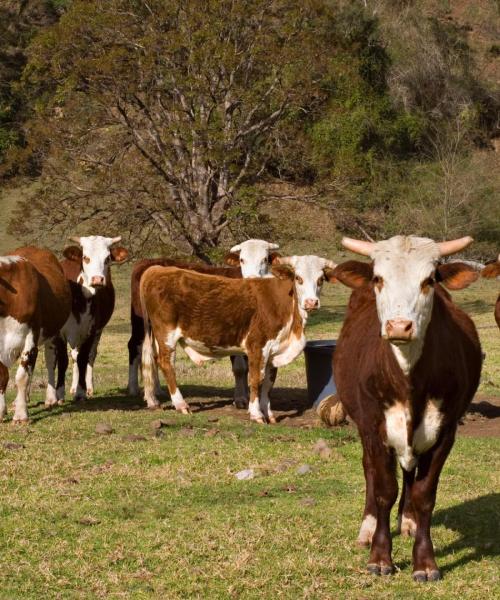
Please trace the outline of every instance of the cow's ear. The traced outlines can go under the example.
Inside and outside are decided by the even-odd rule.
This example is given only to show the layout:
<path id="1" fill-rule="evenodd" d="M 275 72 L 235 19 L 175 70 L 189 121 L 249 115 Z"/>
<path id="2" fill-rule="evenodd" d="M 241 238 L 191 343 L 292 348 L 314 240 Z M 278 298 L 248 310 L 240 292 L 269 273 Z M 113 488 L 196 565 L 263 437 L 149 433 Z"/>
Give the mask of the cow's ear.
<path id="1" fill-rule="evenodd" d="M 464 263 L 458 262 L 448 263 L 439 265 L 436 269 L 436 281 L 441 283 L 450 290 L 460 290 L 465 288 L 478 279 L 479 273 L 476 269 Z"/>
<path id="2" fill-rule="evenodd" d="M 339 281 L 335 275 L 334 271 L 336 270 L 330 267 L 325 267 L 323 270 L 324 275 L 326 280 L 331 283 L 335 283 Z"/>
<path id="3" fill-rule="evenodd" d="M 277 252 L 270 252 L 268 257 L 268 261 L 270 265 L 280 264 L 280 260 L 281 254 Z"/>
<path id="4" fill-rule="evenodd" d="M 293 268 L 289 265 L 285 264 L 277 264 L 271 266 L 271 272 L 275 277 L 279 279 L 284 280 L 288 279 L 293 281 L 295 277 L 295 272 Z"/>
<path id="5" fill-rule="evenodd" d="M 224 263 L 230 266 L 231 266 L 235 267 L 240 266 L 240 258 L 239 253 L 234 252 L 230 252 L 225 256 L 224 261 Z"/>
<path id="6" fill-rule="evenodd" d="M 355 289 L 359 288 L 370 282 L 373 276 L 373 265 L 370 263 L 361 262 L 361 261 L 350 260 L 340 264 L 333 270 L 332 276 L 337 280 L 349 287 Z"/>
<path id="7" fill-rule="evenodd" d="M 110 253 L 111 257 L 114 262 L 121 263 L 125 261 L 128 257 L 128 253 L 129 254 L 127 249 L 123 247 L 115 247 L 110 249 Z"/>
<path id="8" fill-rule="evenodd" d="M 486 265 L 482 271 L 481 272 L 481 276 L 485 278 L 492 278 L 499 277 L 500 275 L 500 262 L 497 261 Z"/>
<path id="9" fill-rule="evenodd" d="M 63 250 L 63 255 L 67 260 L 77 262 L 81 262 L 83 254 L 81 247 L 77 246 L 69 246 Z"/>

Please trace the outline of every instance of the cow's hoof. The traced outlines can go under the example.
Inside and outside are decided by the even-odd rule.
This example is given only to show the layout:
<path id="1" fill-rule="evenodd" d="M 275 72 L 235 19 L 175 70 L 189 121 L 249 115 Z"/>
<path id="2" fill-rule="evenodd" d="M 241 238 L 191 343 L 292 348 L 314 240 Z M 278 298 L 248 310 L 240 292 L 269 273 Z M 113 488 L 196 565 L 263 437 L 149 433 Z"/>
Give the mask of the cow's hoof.
<path id="1" fill-rule="evenodd" d="M 272 416 L 269 416 L 268 419 L 268 423 L 271 424 L 276 424 L 277 422 L 276 417 Z"/>
<path id="2" fill-rule="evenodd" d="M 362 539 L 358 538 L 356 541 L 356 545 L 360 548 L 369 548 L 371 545 L 371 541 L 370 541 L 366 539 Z"/>
<path id="3" fill-rule="evenodd" d="M 132 397 L 135 397 L 140 395 L 140 391 L 138 387 L 128 387 L 127 392 L 128 395 Z"/>
<path id="4" fill-rule="evenodd" d="M 158 404 L 151 405 L 147 405 L 147 409 L 151 411 L 154 411 L 161 410 L 161 406 L 158 402 Z"/>
<path id="5" fill-rule="evenodd" d="M 92 397 L 94 395 L 94 391 L 93 388 L 87 388 L 86 392 L 87 396 L 88 397 Z"/>
<path id="6" fill-rule="evenodd" d="M 263 417 L 251 417 L 250 420 L 255 423 L 265 425 L 266 423 L 266 422 Z"/>
<path id="7" fill-rule="evenodd" d="M 187 407 L 183 408 L 178 409 L 178 411 L 182 414 L 186 415 L 190 415 L 192 414 L 191 410 Z"/>
<path id="8" fill-rule="evenodd" d="M 58 399 L 57 404 L 59 406 L 63 406 L 64 404 L 64 399 Z"/>
<path id="9" fill-rule="evenodd" d="M 71 387 L 70 390 L 70 394 L 74 395 L 75 393 L 76 395 L 76 388 Z"/>
<path id="10" fill-rule="evenodd" d="M 375 563 L 369 563 L 367 566 L 367 571 L 374 575 L 381 576 L 379 575 L 385 576 L 392 575 L 394 571 L 394 567 L 391 565 Z"/>
<path id="11" fill-rule="evenodd" d="M 399 516 L 398 521 L 398 532 L 404 537 L 416 537 L 416 523 L 414 519 L 410 516 L 404 514 Z"/>
<path id="12" fill-rule="evenodd" d="M 25 426 L 29 424 L 29 418 L 15 418 L 15 416 L 12 420 L 13 425 L 16 425 Z"/>
<path id="13" fill-rule="evenodd" d="M 428 569 L 426 570 L 418 570 L 413 572 L 413 580 L 419 583 L 429 582 L 437 581 L 441 579 L 441 575 L 439 570 L 435 569 Z"/>
<path id="14" fill-rule="evenodd" d="M 247 399 L 242 397 L 237 397 L 239 398 L 234 398 L 233 402 L 236 409 L 247 409 L 248 407 L 248 401 Z"/>

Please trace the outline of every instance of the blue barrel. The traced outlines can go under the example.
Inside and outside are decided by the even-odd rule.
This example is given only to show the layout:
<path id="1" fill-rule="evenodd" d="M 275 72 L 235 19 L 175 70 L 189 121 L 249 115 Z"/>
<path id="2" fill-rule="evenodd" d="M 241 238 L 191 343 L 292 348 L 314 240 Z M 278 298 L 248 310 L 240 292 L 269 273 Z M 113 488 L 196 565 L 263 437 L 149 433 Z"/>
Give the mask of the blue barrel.
<path id="1" fill-rule="evenodd" d="M 336 340 L 315 340 L 307 342 L 304 351 L 305 357 L 308 399 L 315 409 L 321 400 L 326 397 L 336 393 L 336 387 L 333 375 L 333 355 L 336 345 Z"/>

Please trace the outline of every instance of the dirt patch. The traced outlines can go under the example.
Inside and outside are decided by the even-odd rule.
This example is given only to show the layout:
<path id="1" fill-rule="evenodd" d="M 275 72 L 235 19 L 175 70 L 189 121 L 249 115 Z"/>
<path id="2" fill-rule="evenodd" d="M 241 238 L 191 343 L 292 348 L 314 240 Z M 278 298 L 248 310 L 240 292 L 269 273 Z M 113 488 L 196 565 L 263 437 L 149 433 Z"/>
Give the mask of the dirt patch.
<path id="1" fill-rule="evenodd" d="M 272 408 L 278 422 L 287 426 L 306 428 L 325 427 L 311 406 L 305 390 L 299 389 L 276 388 L 273 392 L 272 403 Z M 459 425 L 458 434 L 474 437 L 500 437 L 500 397 L 493 397 L 477 396 Z M 228 416 L 247 421 L 248 416 L 246 411 L 234 407 L 230 396 L 225 394 L 224 397 L 213 397 L 207 398 L 200 394 L 191 395 L 185 394 L 193 412 L 200 412 L 209 411 L 211 416 L 222 415 Z M 348 423 L 348 427 L 353 426 Z"/>

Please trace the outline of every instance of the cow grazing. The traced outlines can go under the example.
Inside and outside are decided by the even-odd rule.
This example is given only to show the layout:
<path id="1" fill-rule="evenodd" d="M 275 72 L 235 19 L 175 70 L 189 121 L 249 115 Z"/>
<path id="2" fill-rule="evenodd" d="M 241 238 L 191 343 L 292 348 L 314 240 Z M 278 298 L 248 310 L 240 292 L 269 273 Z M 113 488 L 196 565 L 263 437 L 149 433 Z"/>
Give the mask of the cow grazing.
<path id="1" fill-rule="evenodd" d="M 438 243 L 425 238 L 397 236 L 386 241 L 375 243 L 344 239 L 342 244 L 351 251 L 373 258 L 371 263 L 349 261 L 339 265 L 333 272 L 339 281 L 354 289 L 349 302 L 346 318 L 338 340 L 334 357 L 334 371 L 339 399 L 358 428 L 363 448 L 363 463 L 366 482 L 366 502 L 358 543 L 372 546 L 367 570 L 377 574 L 392 574 L 390 511 L 397 497 L 395 457 L 403 469 L 403 487 L 399 511 L 399 531 L 416 536 L 413 551 L 413 576 L 416 581 L 440 579 L 430 536 L 430 524 L 440 472 L 453 445 L 458 421 L 463 416 L 478 386 L 482 359 L 479 340 L 473 321 L 452 302 L 450 295 L 442 286 L 455 290 L 464 288 L 478 277 L 477 271 L 468 265 L 458 263 L 438 264 L 439 258 L 458 252 L 471 243 L 472 237 Z"/>
<path id="2" fill-rule="evenodd" d="M 500 278 L 500 256 L 499 254 L 497 261 L 493 261 L 487 264 L 481 273 L 482 277 L 489 278 Z M 500 329 L 500 293 L 496 302 L 494 313 L 495 321 Z"/>
<path id="3" fill-rule="evenodd" d="M 150 407 L 158 406 L 158 402 L 154 395 L 157 361 L 164 373 L 174 407 L 185 414 L 189 409 L 177 386 L 174 365 L 176 344 L 180 343 L 190 358 L 197 364 L 209 359 L 234 354 L 248 355 L 250 395 L 249 410 L 251 420 L 261 423 L 276 421 L 270 408 L 268 392 L 272 384 L 271 368 L 289 364 L 302 350 L 305 343 L 304 328 L 308 313 L 301 308 L 298 300 L 293 269 L 285 265 L 277 265 L 272 268 L 273 278 L 234 280 L 166 267 L 150 267 L 142 277 L 140 286 L 141 298 L 146 325 L 146 335 L 142 353 L 145 400 Z"/>
<path id="4" fill-rule="evenodd" d="M 165 258 L 158 258 L 141 260 L 134 266 L 131 277 L 131 336 L 128 343 L 129 357 L 129 368 L 128 391 L 130 395 L 139 395 L 139 387 L 138 376 L 141 352 L 144 335 L 144 324 L 139 296 L 139 286 L 142 275 L 150 266 L 173 266 L 202 273 L 217 275 L 231 278 L 252 277 L 258 277 L 268 275 L 270 266 L 280 255 L 276 252 L 278 245 L 262 240 L 251 239 L 233 247 L 225 257 L 226 267 L 208 265 L 201 263 L 191 263 Z M 243 357 L 231 357 L 235 383 L 234 401 L 236 406 L 246 406 L 248 402 L 247 366 Z"/>
<path id="5" fill-rule="evenodd" d="M 122 247 L 113 247 L 122 237 L 110 238 L 99 236 L 71 237 L 79 246 L 68 246 L 63 253 L 65 259 L 60 263 L 71 288 L 72 304 L 70 316 L 62 328 L 59 335 L 46 345 L 46 361 L 48 372 L 48 382 L 45 406 L 50 407 L 63 402 L 65 393 L 65 375 L 68 364 L 67 344 L 69 344 L 73 361 L 73 372 L 71 392 L 77 398 L 84 398 L 93 394 L 93 370 L 99 342 L 104 328 L 112 316 L 115 302 L 115 293 L 111 278 L 110 264 L 114 262 L 121 263 L 128 257 L 128 251 Z M 57 384 L 55 378 L 56 362 L 58 367 Z"/>
<path id="6" fill-rule="evenodd" d="M 60 264 L 52 252 L 34 247 L 22 247 L 7 256 L 0 257 L 0 420 L 4 418 L 7 412 L 5 394 L 9 378 L 9 369 L 19 357 L 20 361 L 15 377 L 17 389 L 13 422 L 24 422 L 28 421 L 27 404 L 31 378 L 36 361 L 39 345 L 56 335 L 67 319 L 71 308 L 71 293 Z"/>

